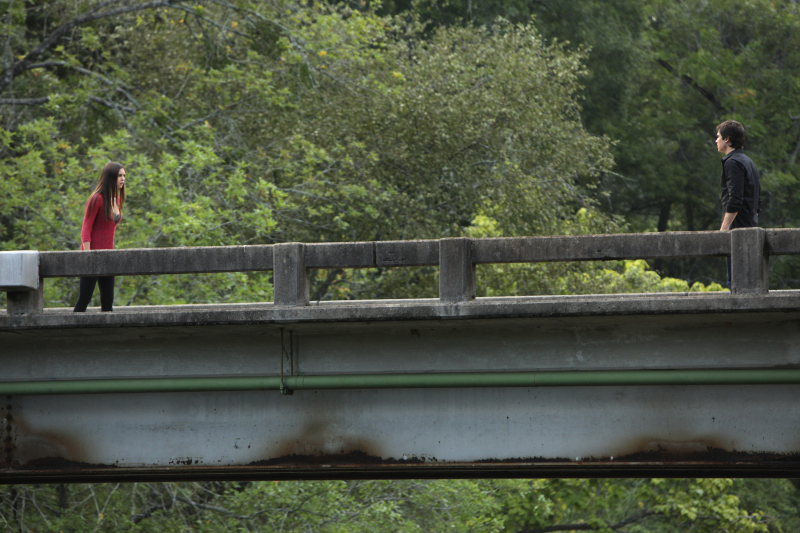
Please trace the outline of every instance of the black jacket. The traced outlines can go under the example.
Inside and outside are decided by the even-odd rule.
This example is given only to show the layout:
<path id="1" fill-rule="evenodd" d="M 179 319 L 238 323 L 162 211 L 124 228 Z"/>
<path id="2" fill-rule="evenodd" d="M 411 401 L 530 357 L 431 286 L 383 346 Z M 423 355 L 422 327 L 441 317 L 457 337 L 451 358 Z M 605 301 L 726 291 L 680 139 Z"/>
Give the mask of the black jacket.
<path id="1" fill-rule="evenodd" d="M 758 226 L 757 214 L 760 206 L 760 181 L 758 169 L 751 159 L 743 153 L 742 149 L 736 149 L 725 156 L 722 160 L 723 170 L 720 183 L 722 189 L 721 200 L 723 208 L 726 213 L 739 213 L 731 224 L 731 229 Z"/>

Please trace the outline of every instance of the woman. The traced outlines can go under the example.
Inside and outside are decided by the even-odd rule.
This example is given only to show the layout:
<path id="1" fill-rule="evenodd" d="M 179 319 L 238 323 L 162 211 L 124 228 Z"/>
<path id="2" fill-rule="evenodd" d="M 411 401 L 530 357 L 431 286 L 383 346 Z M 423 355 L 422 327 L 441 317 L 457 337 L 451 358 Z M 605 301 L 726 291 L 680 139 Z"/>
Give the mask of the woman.
<path id="1" fill-rule="evenodd" d="M 115 229 L 121 218 L 121 212 L 125 199 L 125 170 L 120 163 L 110 162 L 105 165 L 95 190 L 87 201 L 81 235 L 81 251 L 113 249 L 114 243 Z M 101 311 L 112 312 L 114 284 L 114 276 L 105 276 L 101 277 L 81 277 L 79 298 L 73 312 L 84 312 L 91 300 L 96 283 L 100 288 Z"/>

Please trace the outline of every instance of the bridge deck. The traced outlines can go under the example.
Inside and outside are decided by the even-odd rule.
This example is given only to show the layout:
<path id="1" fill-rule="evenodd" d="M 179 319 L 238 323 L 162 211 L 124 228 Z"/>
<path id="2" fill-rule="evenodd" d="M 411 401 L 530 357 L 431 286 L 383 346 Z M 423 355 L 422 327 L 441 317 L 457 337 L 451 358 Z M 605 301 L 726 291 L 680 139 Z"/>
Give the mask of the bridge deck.
<path id="1" fill-rule="evenodd" d="M 438 299 L 360 300 L 313 302 L 306 306 L 294 307 L 276 306 L 272 303 L 212 304 L 116 307 L 114 313 L 100 313 L 97 308 L 90 308 L 86 314 L 72 313 L 70 308 L 48 308 L 37 314 L 14 315 L 0 310 L 0 331 L 47 328 L 123 327 L 128 326 L 226 324 L 325 322 L 361 322 L 384 321 L 556 317 L 736 313 L 755 313 L 779 311 L 792 311 L 800 309 L 800 291 L 785 290 L 759 295 L 732 295 L 726 292 L 587 295 L 477 298 L 467 302 L 442 302 Z"/>
<path id="2" fill-rule="evenodd" d="M 0 456 L 0 483 L 80 480 L 518 476 L 666 476 L 715 475 L 800 477 L 800 291 L 768 291 L 769 257 L 800 252 L 800 230 L 750 228 L 719 232 L 309 244 L 73 252 L 0 252 L 0 290 L 8 291 L 8 312 L 0 312 Z M 708 293 L 476 298 L 475 264 L 688 257 L 732 257 L 732 293 Z M 247 271 L 272 270 L 275 303 L 117 308 L 114 313 L 71 313 L 69 309 L 43 309 L 43 282 L 48 277 Z M 309 303 L 309 269 L 393 267 L 439 265 L 439 299 Z"/>
<path id="3" fill-rule="evenodd" d="M 299 390 L 288 396 L 273 390 L 7 397 L 0 408 L 4 424 L 0 437 L 0 482 L 37 482 L 77 480 L 411 477 L 718 475 L 800 476 L 800 385 L 665 385 L 663 386 L 501 387 L 351 390 Z M 121 308 L 110 314 L 51 309 L 36 315 L 0 316 L 0 363 L 5 381 L 166 378 L 209 376 L 280 376 L 283 362 L 285 375 L 393 374 L 401 373 L 800 368 L 800 292 L 782 291 L 754 296 L 733 296 L 727 293 L 496 298 L 449 304 L 433 300 L 365 302 L 327 302 L 305 307 L 282 308 L 263 304 Z"/>

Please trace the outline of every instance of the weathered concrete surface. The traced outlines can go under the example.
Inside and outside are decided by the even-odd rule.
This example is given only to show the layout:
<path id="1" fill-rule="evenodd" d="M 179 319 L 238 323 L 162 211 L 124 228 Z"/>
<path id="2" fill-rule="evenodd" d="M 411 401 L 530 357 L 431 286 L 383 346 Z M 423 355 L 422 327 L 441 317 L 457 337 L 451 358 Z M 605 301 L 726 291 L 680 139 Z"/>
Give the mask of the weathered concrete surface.
<path id="1" fill-rule="evenodd" d="M 770 254 L 800 253 L 800 233 L 796 230 L 768 230 L 752 228 L 726 232 L 675 232 L 671 233 L 469 239 L 463 238 L 434 240 L 339 243 L 287 243 L 274 245 L 90 251 L 86 252 L 41 252 L 40 277 L 116 275 L 145 275 L 187 273 L 273 270 L 276 307 L 299 307 L 308 305 L 308 270 L 314 268 L 358 268 L 438 265 L 440 274 L 440 302 L 447 305 L 473 300 L 476 290 L 475 265 L 483 263 L 602 260 L 673 257 L 732 256 L 734 294 L 761 295 L 768 293 L 768 258 Z M 37 312 L 41 307 L 36 297 L 8 297 L 10 314 L 28 314 Z M 453 308 L 433 311 L 439 315 L 453 313 Z M 401 310 L 396 319 L 403 319 L 406 313 Z"/>
<path id="2" fill-rule="evenodd" d="M 381 241 L 375 242 L 376 266 L 381 267 L 406 266 L 429 266 L 438 265 L 440 257 L 438 240 L 420 240 L 416 241 Z"/>
<path id="3" fill-rule="evenodd" d="M 40 315 L 14 316 L 0 311 L 0 331 L 44 328 L 197 325 L 270 323 L 287 324 L 306 322 L 359 322 L 425 320 L 451 320 L 493 318 L 596 316 L 738 313 L 788 312 L 800 309 L 800 291 L 773 291 L 764 295 L 732 295 L 726 292 L 513 297 L 478 298 L 470 302 L 444 303 L 437 299 L 395 300 L 372 300 L 313 302 L 306 306 L 282 307 L 264 303 L 117 307 L 113 313 L 98 313 L 94 308 L 85 313 L 76 314 L 67 309 L 46 309 Z"/>
<path id="4" fill-rule="evenodd" d="M 274 278 L 274 303 L 275 307 L 296 306 L 308 306 L 310 285 L 308 269 L 306 263 L 306 247 L 300 243 L 286 243 L 275 245 Z"/>
<path id="5" fill-rule="evenodd" d="M 721 475 L 798 476 L 799 455 L 797 386 L 718 387 L 591 387 L 568 389 L 447 389 L 355 391 L 297 391 L 290 397 L 274 392 L 41 397 L 11 397 L 0 410 L 4 420 L 3 437 L 12 444 L 0 460 L 0 483 L 99 479 L 205 478 L 215 476 L 264 479 L 360 477 L 539 476 Z"/>
<path id="6" fill-rule="evenodd" d="M 493 263 L 604 260 L 652 258 L 726 256 L 731 254 L 731 232 L 668 232 L 661 233 L 469 239 L 472 243 L 472 261 L 477 264 Z M 143 275 L 212 272 L 260 271 L 273 269 L 273 245 L 171 248 L 49 252 L 41 252 L 41 277 L 55 277 L 110 275 Z M 305 243 L 306 268 L 355 268 L 438 265 L 440 257 L 440 240 L 339 243 Z M 765 251 L 774 255 L 800 253 L 800 229 L 765 230 Z"/>
<path id="7" fill-rule="evenodd" d="M 43 253 L 42 276 L 274 270 L 276 303 L 116 308 L 116 312 L 72 314 L 69 309 L 40 309 L 33 300 L 21 308 L 9 294 L 9 312 L 0 313 L 0 367 L 5 381 L 110 378 L 240 376 L 335 374 L 640 369 L 797 368 L 800 364 L 800 291 L 765 291 L 768 254 L 797 252 L 800 241 L 797 230 L 743 231 L 682 234 L 315 244 L 291 243 L 259 247 Z M 800 420 L 796 385 L 666 386 L 297 391 L 291 397 L 269 392 L 174 393 L 8 397 L 0 405 L 0 482 L 39 482 L 72 480 L 237 478 L 260 479 L 368 477 L 747 475 L 800 476 Z M 483 298 L 473 300 L 475 263 L 727 255 L 733 254 L 735 293 L 701 293 Z M 328 302 L 308 303 L 308 268 L 440 265 L 441 299 Z"/>
<path id="8" fill-rule="evenodd" d="M 440 256 L 439 263 L 440 267 L 439 276 L 439 294 L 441 302 L 467 302 L 473 300 L 476 295 L 476 269 L 472 257 L 472 250 L 473 244 L 471 239 L 463 238 L 454 238 L 450 239 L 441 239 L 439 247 Z"/>
<path id="9" fill-rule="evenodd" d="M 19 316 L 35 314 L 40 314 L 44 308 L 44 300 L 43 281 L 40 277 L 37 289 L 33 290 L 17 291 L 9 291 L 7 294 L 7 316 Z"/>
<path id="10" fill-rule="evenodd" d="M 375 253 L 375 247 L 373 242 L 354 242 L 350 243 L 325 243 L 305 244 L 305 259 L 307 268 L 367 268 L 376 266 Z"/>
<path id="11" fill-rule="evenodd" d="M 288 350 L 288 332 L 293 332 L 294 372 L 307 375 L 380 373 L 593 370 L 636 369 L 758 368 L 800 365 L 800 312 L 773 312 L 748 315 L 730 313 L 696 316 L 612 316 L 461 320 L 457 321 L 420 320 L 403 322 L 206 325 L 63 329 L 9 330 L 0 332 L 0 363 L 4 380 L 218 376 L 277 375 L 280 369 L 281 329 Z"/>
<path id="12" fill-rule="evenodd" d="M 254 271 L 271 270 L 273 266 L 273 247 L 269 245 L 258 245 L 254 246 L 234 246 L 130 249 L 81 251 L 40 252 L 41 262 L 40 273 L 42 277 L 60 277 L 114 275 L 142 275 Z"/>
<path id="13" fill-rule="evenodd" d="M 732 282 L 731 291 L 735 294 L 767 294 L 769 282 L 768 254 L 765 229 L 759 228 L 742 228 L 731 231 L 731 245 L 732 251 L 731 274 Z"/>
<path id="14" fill-rule="evenodd" d="M 0 483 L 78 480 L 223 478 L 240 479 L 531 476 L 751 475 L 800 476 L 800 386 L 737 386 L 517 388 L 332 391 L 296 391 L 291 397 L 272 392 L 10 397 L 0 403 L 0 442 Z M 796 293 L 755 297 L 660 296 L 660 313 L 640 314 L 632 310 L 655 297 L 599 298 L 499 299 L 454 305 L 434 303 L 319 306 L 278 309 L 267 306 L 219 306 L 209 315 L 198 305 L 145 327 L 121 320 L 124 316 L 154 319 L 158 312 L 86 313 L 79 329 L 68 311 L 47 311 L 41 317 L 65 319 L 48 325 L 0 329 L 0 364 L 6 380 L 30 380 L 161 376 L 277 375 L 289 332 L 293 338 L 287 371 L 302 374 L 695 368 L 797 368 L 800 364 L 800 312 Z M 302 313 L 342 311 L 351 308 L 350 321 L 323 320 Z M 390 321 L 391 312 L 427 307 L 429 315 Z M 562 310 L 574 305 L 573 314 L 543 314 L 541 306 L 557 302 Z M 677 312 L 665 303 L 692 300 L 694 313 Z M 351 320 L 382 307 L 387 314 L 376 320 Z M 498 314 L 510 304 L 528 315 Z M 483 318 L 470 318 L 464 309 L 482 309 Z M 283 313 L 281 322 L 269 313 Z"/>
<path id="15" fill-rule="evenodd" d="M 661 233 L 529 237 L 474 239 L 474 259 L 476 263 L 536 262 L 590 260 L 645 259 L 684 257 L 709 257 L 730 255 L 730 232 L 667 232 Z M 785 238 L 787 248 L 800 244 Z"/>
<path id="16" fill-rule="evenodd" d="M 800 254 L 800 229 L 793 229 L 766 229 L 766 240 L 769 253 L 773 255 L 793 255 Z"/>

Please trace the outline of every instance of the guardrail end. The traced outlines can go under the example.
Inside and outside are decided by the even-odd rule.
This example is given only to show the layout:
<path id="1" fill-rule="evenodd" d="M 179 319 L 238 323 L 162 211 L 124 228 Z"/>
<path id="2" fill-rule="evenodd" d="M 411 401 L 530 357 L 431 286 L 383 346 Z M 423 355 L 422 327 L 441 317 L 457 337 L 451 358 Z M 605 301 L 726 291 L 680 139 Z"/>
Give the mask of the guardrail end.
<path id="1" fill-rule="evenodd" d="M 39 276 L 40 259 L 38 251 L 2 251 L 0 255 L 0 291 L 7 291 L 7 310 L 9 314 L 18 315 L 23 314 L 40 313 L 43 309 L 43 279 Z"/>

